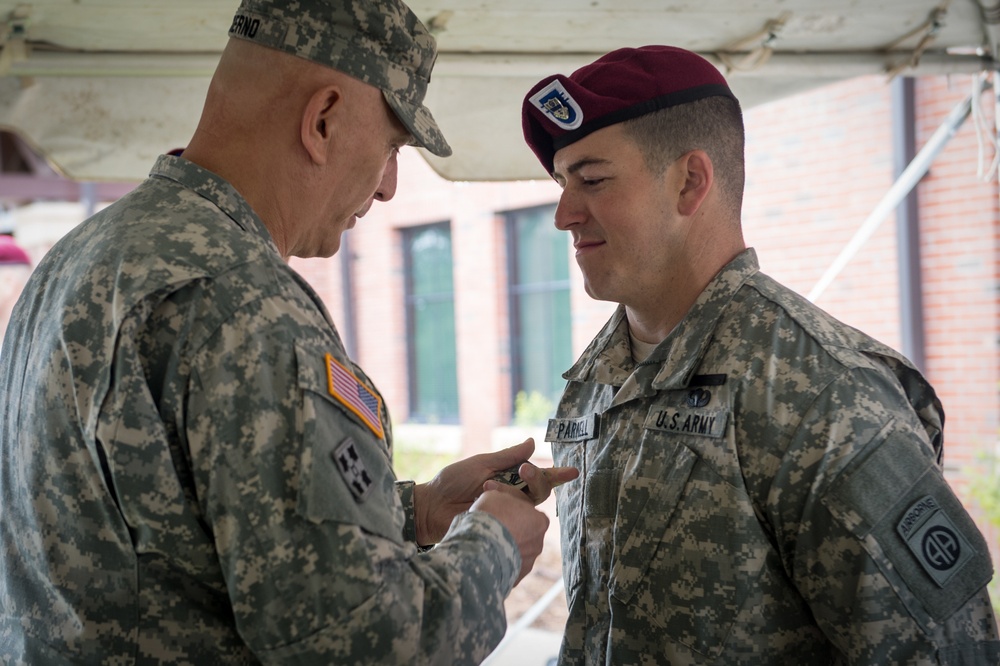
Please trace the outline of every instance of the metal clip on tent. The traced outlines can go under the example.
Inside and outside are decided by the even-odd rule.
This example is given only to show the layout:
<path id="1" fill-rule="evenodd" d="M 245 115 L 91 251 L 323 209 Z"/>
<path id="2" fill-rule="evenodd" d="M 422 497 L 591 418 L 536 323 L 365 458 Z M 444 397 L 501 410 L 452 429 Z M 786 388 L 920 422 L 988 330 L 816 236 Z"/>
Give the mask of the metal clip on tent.
<path id="1" fill-rule="evenodd" d="M 27 26 L 29 17 L 30 7 L 20 6 L 10 12 L 5 22 L 0 25 L 0 66 L 0 76 L 4 76 L 9 73 L 12 65 L 17 62 L 24 62 L 28 57 L 27 34 Z"/>
<path id="2" fill-rule="evenodd" d="M 890 44 L 885 48 L 886 52 L 891 52 L 904 42 L 917 34 L 922 36 L 908 59 L 887 69 L 887 77 L 891 80 L 907 69 L 916 68 L 923 53 L 933 42 L 944 23 L 951 0 L 944 0 L 939 6 L 932 10 L 925 22 Z"/>
<path id="3" fill-rule="evenodd" d="M 774 52 L 774 47 L 782 30 L 790 17 L 792 13 L 786 12 L 779 17 L 766 22 L 762 29 L 745 38 L 733 42 L 715 54 L 725 66 L 727 76 L 734 71 L 749 71 L 757 69 L 763 66 Z M 738 60 L 734 59 L 735 54 L 747 52 Z M 754 47 L 746 52 L 749 46 Z"/>

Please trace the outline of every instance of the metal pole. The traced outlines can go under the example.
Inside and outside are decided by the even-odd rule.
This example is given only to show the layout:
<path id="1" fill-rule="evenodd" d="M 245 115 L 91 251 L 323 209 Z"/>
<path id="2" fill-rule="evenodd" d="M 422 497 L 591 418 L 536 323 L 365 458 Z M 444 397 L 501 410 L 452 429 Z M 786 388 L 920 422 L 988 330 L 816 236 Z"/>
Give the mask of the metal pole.
<path id="1" fill-rule="evenodd" d="M 912 188 L 897 209 L 897 258 L 899 277 L 901 351 L 920 371 L 924 370 L 926 360 L 923 315 L 921 255 L 920 251 L 919 212 L 917 190 Z M 892 84 L 894 176 L 898 178 L 915 156 L 915 79 L 908 77 L 897 77 Z"/>
<path id="2" fill-rule="evenodd" d="M 341 238 L 341 245 L 338 251 L 341 277 L 341 290 L 343 305 L 343 314 L 344 318 L 341 329 L 346 352 L 351 360 L 357 360 L 357 327 L 354 294 L 351 265 L 353 261 L 351 247 L 349 231 L 345 231 Z"/>
<path id="3" fill-rule="evenodd" d="M 97 200 L 97 186 L 95 182 L 85 181 L 79 183 L 80 202 L 83 206 L 83 219 L 89 218 L 96 212 Z"/>

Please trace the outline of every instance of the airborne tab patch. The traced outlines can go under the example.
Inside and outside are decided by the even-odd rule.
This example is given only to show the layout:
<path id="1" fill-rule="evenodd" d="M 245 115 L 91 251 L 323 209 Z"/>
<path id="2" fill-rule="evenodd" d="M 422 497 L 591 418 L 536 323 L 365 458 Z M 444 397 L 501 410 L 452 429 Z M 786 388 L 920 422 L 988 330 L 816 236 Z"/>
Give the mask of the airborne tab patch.
<path id="1" fill-rule="evenodd" d="M 941 587 L 973 557 L 974 549 L 933 497 L 928 495 L 913 504 L 906 512 L 897 526 L 897 531 L 928 575 Z"/>
<path id="2" fill-rule="evenodd" d="M 331 354 L 326 354 L 325 358 L 326 362 L 329 393 L 354 414 L 380 439 L 384 439 L 384 430 L 380 419 L 381 409 L 381 398 L 365 386 L 356 376 L 335 360 Z"/>

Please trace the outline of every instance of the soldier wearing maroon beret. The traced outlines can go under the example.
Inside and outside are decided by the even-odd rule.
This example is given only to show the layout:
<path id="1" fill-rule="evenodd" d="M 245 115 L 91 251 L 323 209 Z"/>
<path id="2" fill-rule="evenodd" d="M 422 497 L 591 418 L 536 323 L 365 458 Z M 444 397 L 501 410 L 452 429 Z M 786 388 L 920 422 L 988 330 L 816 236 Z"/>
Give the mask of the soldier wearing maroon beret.
<path id="1" fill-rule="evenodd" d="M 570 232 L 588 294 L 620 306 L 565 377 L 569 382 L 547 434 L 556 463 L 582 469 L 584 477 L 557 490 L 569 614 L 559 664 L 754 664 L 1000 664 L 997 625 L 985 587 L 993 573 L 987 544 L 941 473 L 944 413 L 933 389 L 902 355 L 832 317 L 760 271 L 754 250 L 746 247 L 741 232 L 744 133 L 740 106 L 717 68 L 694 53 L 666 46 L 619 49 L 569 75 L 548 76 L 531 89 L 522 102 L 525 140 L 563 191 L 554 217 L 557 228 Z"/>

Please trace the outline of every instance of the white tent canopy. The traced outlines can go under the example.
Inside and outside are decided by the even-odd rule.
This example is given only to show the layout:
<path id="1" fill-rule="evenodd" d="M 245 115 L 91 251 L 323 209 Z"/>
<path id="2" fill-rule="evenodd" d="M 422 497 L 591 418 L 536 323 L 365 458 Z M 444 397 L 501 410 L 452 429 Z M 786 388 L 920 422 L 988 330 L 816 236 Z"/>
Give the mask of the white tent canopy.
<path id="1" fill-rule="evenodd" d="M 549 0 L 413 0 L 409 5 L 437 36 L 440 54 L 427 101 L 455 152 L 450 159 L 427 158 L 439 173 L 454 180 L 491 180 L 537 178 L 540 170 L 520 137 L 520 100 L 531 85 L 546 74 L 569 72 L 614 48 L 655 43 L 678 45 L 704 54 L 723 70 L 746 107 L 825 83 L 863 74 L 961 73 L 993 70 L 1000 23 L 1000 0 Z M 198 119 L 211 72 L 224 43 L 237 0 L 38 0 L 22 2 L 0 0 L 0 127 L 13 131 L 41 152 L 65 176 L 80 180 L 139 180 L 158 154 L 186 144 Z"/>

